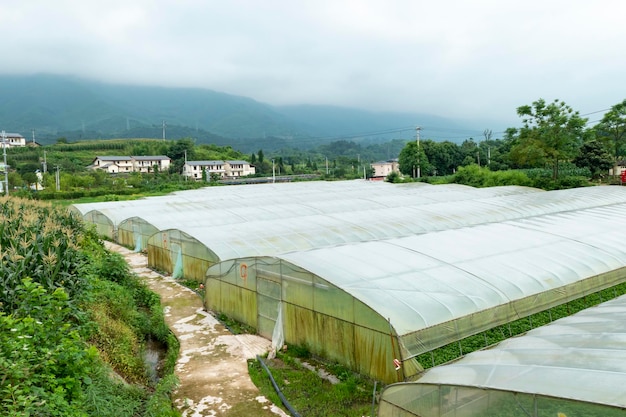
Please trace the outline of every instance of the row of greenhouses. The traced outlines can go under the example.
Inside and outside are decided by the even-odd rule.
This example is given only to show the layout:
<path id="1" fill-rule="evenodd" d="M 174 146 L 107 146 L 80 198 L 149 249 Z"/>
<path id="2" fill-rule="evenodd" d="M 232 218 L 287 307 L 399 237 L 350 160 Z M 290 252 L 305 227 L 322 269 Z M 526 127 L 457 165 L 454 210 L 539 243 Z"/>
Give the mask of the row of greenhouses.
<path id="1" fill-rule="evenodd" d="M 312 351 L 386 383 L 418 379 L 427 365 L 420 362 L 420 355 L 506 323 L 544 311 L 626 281 L 626 253 L 620 232 L 626 224 L 626 188 L 605 186 L 546 192 L 526 187 L 499 187 L 480 189 L 458 185 L 396 184 L 348 181 L 214 187 L 141 200 L 75 205 L 73 209 L 111 240 L 147 253 L 149 266 L 206 284 L 205 306 L 254 327 L 259 334 L 291 344 L 306 345 Z"/>

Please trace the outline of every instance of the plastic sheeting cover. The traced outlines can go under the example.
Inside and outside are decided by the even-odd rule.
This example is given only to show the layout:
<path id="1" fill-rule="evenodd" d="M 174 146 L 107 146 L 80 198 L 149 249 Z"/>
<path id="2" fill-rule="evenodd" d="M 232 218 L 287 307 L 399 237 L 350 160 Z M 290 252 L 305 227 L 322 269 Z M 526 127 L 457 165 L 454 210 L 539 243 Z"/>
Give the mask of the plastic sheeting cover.
<path id="1" fill-rule="evenodd" d="M 488 350 L 474 352 L 456 362 L 429 369 L 417 382 L 394 385 L 395 397 L 407 403 L 400 406 L 405 409 L 410 402 L 417 410 L 421 398 L 426 399 L 427 394 L 434 386 L 471 387 L 540 395 L 626 408 L 626 317 L 626 295 L 585 310 L 572 316 L 560 319 L 551 324 L 530 331 L 525 335 L 509 339 Z M 446 404 L 447 409 L 455 409 L 455 404 Z"/>

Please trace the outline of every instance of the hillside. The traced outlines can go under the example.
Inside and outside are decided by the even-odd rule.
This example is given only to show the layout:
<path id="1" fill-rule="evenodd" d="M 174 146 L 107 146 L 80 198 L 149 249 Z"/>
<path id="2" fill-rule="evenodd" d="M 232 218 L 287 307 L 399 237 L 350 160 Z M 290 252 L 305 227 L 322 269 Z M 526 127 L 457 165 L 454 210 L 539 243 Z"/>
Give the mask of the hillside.
<path id="1" fill-rule="evenodd" d="M 20 133 L 29 139 L 34 129 L 37 142 L 45 144 L 55 142 L 58 137 L 65 137 L 70 140 L 101 138 L 148 137 L 160 138 L 163 134 L 163 121 L 166 125 L 165 132 L 167 138 L 195 137 L 200 143 L 230 144 L 234 146 L 251 140 L 265 142 L 280 146 L 308 147 L 326 140 L 346 139 L 375 141 L 414 137 L 414 125 L 427 126 L 423 131 L 426 137 L 434 139 L 453 137 L 479 135 L 483 128 L 473 128 L 465 122 L 424 114 L 378 113 L 356 109 L 309 105 L 276 107 L 245 97 L 231 95 L 205 89 L 153 87 L 109 84 L 67 76 L 38 74 L 40 75 L 0 75 L 0 127 L 6 131 Z"/>

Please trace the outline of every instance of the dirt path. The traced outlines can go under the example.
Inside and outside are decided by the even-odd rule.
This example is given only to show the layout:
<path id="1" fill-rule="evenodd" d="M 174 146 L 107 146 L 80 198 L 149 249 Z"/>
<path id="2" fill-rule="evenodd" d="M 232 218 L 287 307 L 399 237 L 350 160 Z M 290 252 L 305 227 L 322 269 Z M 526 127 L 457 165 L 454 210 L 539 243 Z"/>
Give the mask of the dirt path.
<path id="1" fill-rule="evenodd" d="M 269 351 L 270 341 L 255 335 L 233 335 L 211 315 L 204 311 L 201 299 L 195 292 L 177 283 L 170 277 L 161 275 L 147 268 L 147 257 L 106 241 L 107 248 L 123 255 L 134 273 L 143 278 L 151 290 L 160 295 L 165 311 L 165 320 L 180 342 L 180 354 L 176 367 L 176 373 L 180 381 L 179 387 L 174 393 L 174 401 L 184 417 L 225 416 L 233 417 L 264 416 L 274 416 L 289 417 L 282 410 L 269 402 L 265 397 L 261 396 L 257 388 L 250 380 L 247 367 L 247 359 Z"/>

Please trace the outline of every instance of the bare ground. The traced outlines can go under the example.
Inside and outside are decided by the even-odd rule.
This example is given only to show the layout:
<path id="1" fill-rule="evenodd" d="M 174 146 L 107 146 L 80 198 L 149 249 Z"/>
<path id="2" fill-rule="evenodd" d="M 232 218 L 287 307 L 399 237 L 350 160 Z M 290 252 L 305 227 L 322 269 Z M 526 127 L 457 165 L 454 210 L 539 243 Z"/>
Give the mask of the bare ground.
<path id="1" fill-rule="evenodd" d="M 166 322 L 180 342 L 180 352 L 175 371 L 180 383 L 173 395 L 174 402 L 184 417 L 225 416 L 233 417 L 254 416 L 278 416 L 285 417 L 289 416 L 261 395 L 248 376 L 247 359 L 266 353 L 270 347 L 270 341 L 255 335 L 233 335 L 217 320 L 204 310 L 201 298 L 193 291 L 179 284 L 170 277 L 159 274 L 147 267 L 147 258 L 142 254 L 133 252 L 121 246 L 109 242 L 105 242 L 107 248 L 123 255 L 133 272 L 143 279 L 150 289 L 160 295 Z"/>

